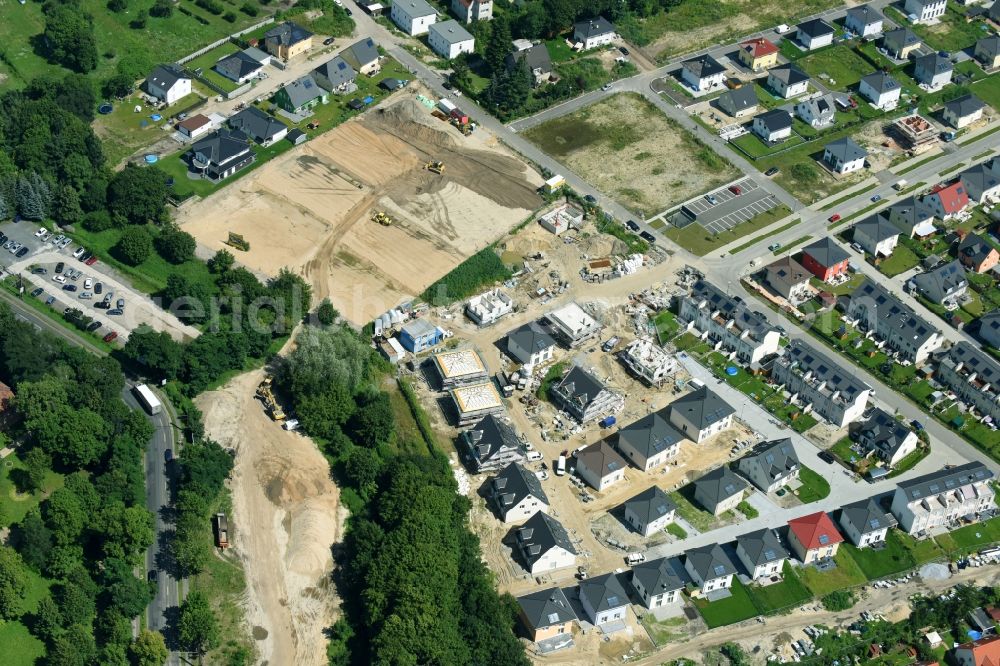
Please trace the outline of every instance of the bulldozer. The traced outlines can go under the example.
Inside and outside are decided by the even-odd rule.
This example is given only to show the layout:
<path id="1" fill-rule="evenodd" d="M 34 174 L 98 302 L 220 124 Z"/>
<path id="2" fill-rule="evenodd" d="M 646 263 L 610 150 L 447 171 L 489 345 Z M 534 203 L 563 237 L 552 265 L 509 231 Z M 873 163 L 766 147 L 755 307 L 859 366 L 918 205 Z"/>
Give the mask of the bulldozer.
<path id="1" fill-rule="evenodd" d="M 392 219 L 388 215 L 383 212 L 379 211 L 373 211 L 371 218 L 373 222 L 374 221 L 383 226 L 390 226 L 392 223 Z"/>
<path id="2" fill-rule="evenodd" d="M 225 242 L 225 244 L 241 251 L 249 251 L 250 247 L 249 241 L 248 243 L 241 234 L 230 232 L 229 231 L 228 238 Z"/>
<path id="3" fill-rule="evenodd" d="M 273 376 L 267 375 L 258 386 L 256 392 L 256 396 L 260 398 L 268 415 L 276 422 L 284 421 L 286 416 L 273 394 L 272 390 Z"/>
<path id="4" fill-rule="evenodd" d="M 433 173 L 438 174 L 443 174 L 445 170 L 445 166 L 443 162 L 439 161 L 433 161 L 425 164 L 425 168 Z"/>

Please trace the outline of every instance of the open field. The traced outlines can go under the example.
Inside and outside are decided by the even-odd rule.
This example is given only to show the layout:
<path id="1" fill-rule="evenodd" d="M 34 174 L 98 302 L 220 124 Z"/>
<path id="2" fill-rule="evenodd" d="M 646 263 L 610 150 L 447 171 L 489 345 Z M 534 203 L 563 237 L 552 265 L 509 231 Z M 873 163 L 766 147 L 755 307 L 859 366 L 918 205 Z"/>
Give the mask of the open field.
<path id="1" fill-rule="evenodd" d="M 710 602 L 704 599 L 696 599 L 694 603 L 709 628 L 719 627 L 740 622 L 758 615 L 758 611 L 747 587 L 740 582 L 738 578 L 734 577 L 731 589 L 732 596 L 722 599 Z"/>
<path id="2" fill-rule="evenodd" d="M 856 54 L 852 48 L 845 44 L 840 44 L 831 48 L 822 50 L 799 59 L 796 64 L 813 77 L 820 79 L 828 86 L 840 90 L 844 90 L 858 83 L 862 77 L 874 71 L 873 66 Z"/>
<path id="3" fill-rule="evenodd" d="M 601 190 L 612 196 L 630 209 L 650 215 L 658 213 L 693 196 L 729 181 L 738 175 L 737 171 L 710 148 L 662 114 L 653 106 L 636 94 L 617 94 L 576 112 L 542 124 L 524 132 L 527 138 Z"/>
<path id="4" fill-rule="evenodd" d="M 428 285 L 525 218 L 542 203 L 535 191 L 543 179 L 497 147 L 495 141 L 482 130 L 467 138 L 430 116 L 425 106 L 405 100 L 345 124 L 281 156 L 218 193 L 184 209 L 178 222 L 212 252 L 222 247 L 229 231 L 244 234 L 252 249 L 237 256 L 238 261 L 261 274 L 274 275 L 284 266 L 304 274 L 312 283 L 315 300 L 329 296 L 337 308 L 350 320 L 361 325 L 402 301 L 421 293 Z M 385 211 L 393 220 L 392 226 L 381 226 L 369 220 L 373 210 Z M 422 168 L 427 160 L 443 160 L 447 170 L 438 176 Z"/>
<path id="5" fill-rule="evenodd" d="M 843 590 L 864 583 L 866 579 L 865 575 L 846 549 L 840 547 L 833 559 L 836 565 L 834 569 L 827 571 L 820 571 L 810 564 L 800 568 L 799 573 L 800 578 L 809 590 L 818 598 L 822 597 L 836 590 Z"/>

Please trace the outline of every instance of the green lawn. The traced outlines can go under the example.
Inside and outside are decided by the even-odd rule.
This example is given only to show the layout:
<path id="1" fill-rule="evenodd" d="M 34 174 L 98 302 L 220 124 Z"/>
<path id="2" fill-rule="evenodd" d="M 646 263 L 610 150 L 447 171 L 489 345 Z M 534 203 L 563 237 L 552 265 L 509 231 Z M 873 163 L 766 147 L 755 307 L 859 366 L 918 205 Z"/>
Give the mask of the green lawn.
<path id="1" fill-rule="evenodd" d="M 763 614 L 767 615 L 801 605 L 811 599 L 812 595 L 801 581 L 795 569 L 786 561 L 783 567 L 783 582 L 770 585 L 765 587 L 754 584 L 749 587 L 749 593 L 759 611 Z"/>
<path id="2" fill-rule="evenodd" d="M 192 72 L 200 71 L 200 75 L 213 84 L 229 93 L 239 87 L 237 83 L 216 72 L 213 68 L 219 60 L 239 50 L 233 42 L 227 42 L 185 63 L 185 67 Z"/>
<path id="3" fill-rule="evenodd" d="M 849 543 L 841 544 L 840 548 L 846 550 L 861 570 L 870 581 L 894 575 L 916 567 L 917 563 L 911 550 L 916 541 L 898 529 L 892 529 L 888 531 L 884 548 L 877 550 L 870 548 L 857 548 Z"/>
<path id="4" fill-rule="evenodd" d="M 798 498 L 804 503 L 811 503 L 826 498 L 830 492 L 830 487 L 829 483 L 825 478 L 809 468 L 803 465 L 800 470 L 799 479 L 802 485 L 797 492 Z"/>
<path id="5" fill-rule="evenodd" d="M 754 160 L 765 157 L 779 154 L 791 149 L 804 143 L 804 139 L 800 136 L 794 133 L 786 141 L 772 145 L 765 144 L 756 134 L 748 133 L 730 141 L 730 143 L 738 147 L 747 155 Z"/>
<path id="6" fill-rule="evenodd" d="M 747 588 L 734 576 L 731 590 L 732 596 L 712 602 L 702 599 L 695 599 L 694 603 L 709 628 L 714 628 L 733 624 L 754 617 L 759 613 Z"/>
<path id="7" fill-rule="evenodd" d="M 679 330 L 679 325 L 676 319 L 676 315 L 668 310 L 664 310 L 651 317 L 651 322 L 655 329 L 661 345 L 674 338 Z"/>
<path id="8" fill-rule="evenodd" d="M 996 109 L 1000 110 L 1000 72 L 977 81 L 971 85 L 972 91 L 987 104 Z"/>
<path id="9" fill-rule="evenodd" d="M 687 622 L 686 617 L 674 617 L 659 621 L 656 618 L 652 613 L 645 613 L 642 618 L 641 622 L 648 632 L 654 643 L 658 646 L 684 637 L 688 634 L 684 629 Z"/>
<path id="10" fill-rule="evenodd" d="M 700 532 L 706 532 L 713 528 L 718 522 L 718 518 L 712 514 L 694 505 L 683 492 L 685 490 L 693 490 L 690 485 L 683 489 L 669 493 L 670 498 L 674 501 L 677 506 L 677 512 L 680 517 Z"/>
<path id="11" fill-rule="evenodd" d="M 850 47 L 846 44 L 841 44 L 806 56 L 799 59 L 796 64 L 813 77 L 822 81 L 827 87 L 844 91 L 858 83 L 862 77 L 874 71 L 874 67 L 860 56 Z"/>
<path id="12" fill-rule="evenodd" d="M 102 140 L 102 147 L 109 164 L 116 165 L 122 160 L 132 155 L 141 148 L 153 144 L 165 137 L 165 129 L 169 124 L 172 117 L 197 103 L 204 98 L 195 91 L 174 104 L 155 112 L 161 115 L 161 120 L 153 122 L 150 110 L 137 94 L 114 104 L 113 111 L 107 115 L 98 115 L 93 124 L 95 131 Z M 136 114 L 133 109 L 137 104 L 143 107 L 144 111 Z"/>
<path id="13" fill-rule="evenodd" d="M 679 245 L 699 256 L 703 256 L 714 250 L 746 237 L 747 235 L 764 228 L 789 215 L 792 211 L 786 206 L 781 205 L 755 217 L 746 222 L 721 233 L 713 234 L 696 222 L 680 229 L 671 225 L 666 228 L 665 235 Z"/>
<path id="14" fill-rule="evenodd" d="M 748 519 L 753 519 L 759 516 L 759 511 L 751 505 L 745 499 L 737 506 L 737 510 L 741 513 Z"/>
<path id="15" fill-rule="evenodd" d="M 881 272 L 891 277 L 907 271 L 919 264 L 920 260 L 905 244 L 898 244 L 890 257 L 884 259 L 879 263 L 878 267 Z"/>
<path id="16" fill-rule="evenodd" d="M 0 622 L 0 644 L 3 655 L 2 661 L 5 666 L 33 666 L 45 653 L 44 643 L 32 635 L 24 624 L 16 621 Z M 40 601 L 44 596 L 52 583 L 30 569 L 26 567 L 27 581 L 27 591 L 24 608 L 27 613 L 34 613 Z"/>
<path id="17" fill-rule="evenodd" d="M 934 538 L 943 550 L 952 555 L 960 553 L 965 553 L 973 551 L 985 545 L 1000 542 L 1000 518 L 994 518 L 983 522 L 969 525 Z"/>
<path id="18" fill-rule="evenodd" d="M 679 525 L 675 523 L 669 523 L 666 528 L 666 531 L 670 534 L 679 539 L 683 539 L 687 537 L 688 533 Z"/>
<path id="19" fill-rule="evenodd" d="M 951 5 L 939 20 L 938 24 L 931 26 L 919 24 L 912 24 L 902 16 L 901 12 L 893 8 L 887 8 L 886 14 L 901 24 L 906 26 L 912 30 L 929 46 L 935 50 L 943 50 L 951 52 L 961 50 L 973 45 L 977 40 L 989 34 L 987 24 L 983 21 L 967 22 L 964 15 L 964 8 L 957 8 Z"/>
<path id="20" fill-rule="evenodd" d="M 49 494 L 63 485 L 63 475 L 49 471 L 44 481 L 42 491 L 30 494 L 19 494 L 15 485 L 10 477 L 11 472 L 15 470 L 23 470 L 24 466 L 15 453 L 0 461 L 0 527 L 19 522 L 29 510 L 36 506 Z"/>
<path id="21" fill-rule="evenodd" d="M 800 577 L 807 588 L 818 598 L 837 590 L 847 589 L 864 583 L 867 579 L 862 571 L 846 549 L 840 547 L 834 558 L 837 567 L 828 571 L 820 571 L 812 566 L 805 566 L 800 568 Z"/>

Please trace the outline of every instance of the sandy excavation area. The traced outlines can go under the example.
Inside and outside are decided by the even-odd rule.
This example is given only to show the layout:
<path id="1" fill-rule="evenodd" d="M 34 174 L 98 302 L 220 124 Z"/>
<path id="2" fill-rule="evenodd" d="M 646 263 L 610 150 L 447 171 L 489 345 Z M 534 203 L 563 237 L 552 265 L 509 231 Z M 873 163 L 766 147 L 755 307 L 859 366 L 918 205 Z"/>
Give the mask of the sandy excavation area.
<path id="1" fill-rule="evenodd" d="M 339 492 L 330 479 L 328 464 L 311 440 L 302 435 L 286 431 L 269 419 L 253 395 L 264 373 L 257 371 L 238 376 L 220 390 L 202 394 L 196 402 L 204 414 L 206 435 L 237 451 L 231 487 L 233 503 L 231 550 L 241 561 L 246 575 L 245 617 L 258 650 L 259 664 L 325 665 L 326 639 L 322 630 L 334 623 L 337 603 L 329 576 L 333 566 L 330 546 L 340 539 L 346 513 L 339 507 Z"/>
<path id="2" fill-rule="evenodd" d="M 312 283 L 316 300 L 329 295 L 337 308 L 354 323 L 362 324 L 420 292 L 440 276 L 529 216 L 542 202 L 536 191 L 543 179 L 499 146 L 494 138 L 483 129 L 468 137 L 430 115 L 430 111 L 410 97 L 351 121 L 278 158 L 220 192 L 184 210 L 177 221 L 210 252 L 222 248 L 229 232 L 242 233 L 252 246 L 248 253 L 236 252 L 238 261 L 252 270 L 272 276 L 284 266 L 301 273 Z M 394 223 L 386 228 L 370 220 L 374 210 L 389 214 Z M 428 160 L 445 162 L 445 173 L 439 176 L 423 168 Z"/>

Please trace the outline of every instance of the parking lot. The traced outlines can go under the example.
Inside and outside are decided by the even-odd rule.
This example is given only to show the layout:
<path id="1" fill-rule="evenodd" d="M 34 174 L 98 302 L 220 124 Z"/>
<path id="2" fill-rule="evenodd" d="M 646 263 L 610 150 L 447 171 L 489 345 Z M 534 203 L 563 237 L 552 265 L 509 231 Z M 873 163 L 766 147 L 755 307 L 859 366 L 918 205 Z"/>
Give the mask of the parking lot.
<path id="1" fill-rule="evenodd" d="M 777 206 L 779 202 L 770 194 L 761 188 L 753 178 L 745 178 L 734 184 L 742 192 L 737 195 L 726 186 L 685 203 L 682 210 L 694 218 L 697 223 L 713 233 L 721 233 Z M 710 202 L 710 198 L 714 199 L 715 203 Z"/>

